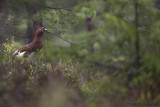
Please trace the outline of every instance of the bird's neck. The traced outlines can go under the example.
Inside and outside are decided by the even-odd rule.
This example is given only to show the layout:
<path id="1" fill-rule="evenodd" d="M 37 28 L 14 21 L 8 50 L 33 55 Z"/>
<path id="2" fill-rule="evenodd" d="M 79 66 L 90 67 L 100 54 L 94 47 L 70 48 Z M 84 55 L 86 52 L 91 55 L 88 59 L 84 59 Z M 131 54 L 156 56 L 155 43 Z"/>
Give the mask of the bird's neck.
<path id="1" fill-rule="evenodd" d="M 35 43 L 42 43 L 42 37 L 43 33 L 37 33 L 36 32 L 35 37 L 33 41 Z"/>

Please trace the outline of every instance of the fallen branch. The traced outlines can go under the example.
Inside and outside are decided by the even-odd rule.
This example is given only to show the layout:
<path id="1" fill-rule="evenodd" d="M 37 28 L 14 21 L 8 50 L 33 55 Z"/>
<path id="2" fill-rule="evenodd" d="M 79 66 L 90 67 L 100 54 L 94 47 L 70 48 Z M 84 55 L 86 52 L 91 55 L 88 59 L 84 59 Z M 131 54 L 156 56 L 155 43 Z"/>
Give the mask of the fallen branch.
<path id="1" fill-rule="evenodd" d="M 0 49 L 2 53 L 5 53 L 9 55 L 12 53 L 9 53 L 6 51 L 0 46 Z"/>

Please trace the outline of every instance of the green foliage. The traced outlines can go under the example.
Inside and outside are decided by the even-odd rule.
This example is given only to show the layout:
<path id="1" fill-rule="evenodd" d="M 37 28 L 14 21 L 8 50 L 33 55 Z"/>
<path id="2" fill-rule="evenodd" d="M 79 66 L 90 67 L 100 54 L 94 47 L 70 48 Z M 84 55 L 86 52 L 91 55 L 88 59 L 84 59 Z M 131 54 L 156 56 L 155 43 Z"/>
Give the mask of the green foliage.
<path id="1" fill-rule="evenodd" d="M 0 100 L 1 98 L 0 106 L 4 106 L 6 107 L 11 106 L 15 107 L 19 106 L 28 107 L 28 106 L 33 107 L 49 107 L 53 106 L 60 107 L 65 105 L 71 105 L 76 106 L 72 101 L 73 98 L 75 103 L 76 101 L 78 105 L 78 107 L 84 106 L 85 104 L 82 99 L 82 96 L 78 94 L 78 91 L 73 88 L 71 89 L 68 87 L 73 87 L 73 81 L 76 81 L 72 78 L 75 76 L 69 76 L 70 72 L 73 72 L 74 69 L 72 65 L 67 65 L 61 61 L 55 62 L 56 66 L 55 67 L 53 63 L 47 63 L 44 57 L 43 56 L 44 54 L 43 49 L 42 51 L 36 54 L 36 56 L 38 56 L 36 60 L 35 61 L 32 57 L 32 60 L 27 58 L 20 58 L 7 54 L 3 54 L 7 59 L 2 61 L 0 65 L 0 74 L 1 72 L 0 79 Z M 7 43 L 4 43 L 5 50 L 6 52 L 10 52 L 12 51 L 15 43 L 12 38 L 12 40 Z M 54 80 L 54 84 L 52 84 L 53 82 Z M 65 69 L 68 68 L 67 70 Z M 67 73 L 64 72 L 66 71 Z M 69 92 L 70 94 L 67 93 Z M 13 102 L 10 101 L 12 100 Z M 27 100 L 27 105 L 26 103 Z"/>
<path id="2" fill-rule="evenodd" d="M 3 40 L 13 35 L 17 38 L 15 42 L 13 37 L 10 41 L 3 43 L 2 48 L 9 53 L 11 53 L 21 46 L 19 39 L 23 38 L 22 41 L 31 35 L 25 35 L 26 31 L 30 32 L 29 28 L 32 23 L 32 21 L 36 23 L 40 20 L 49 31 L 60 35 L 74 44 L 73 46 L 57 37 L 49 34 L 44 34 L 44 48 L 35 54 L 34 58 L 29 59 L 25 58 L 13 58 L 11 55 L 0 53 L 0 71 L 3 75 L 0 75 L 0 91 L 2 102 L 0 100 L 0 104 L 5 104 L 5 101 L 9 102 L 14 97 L 19 99 L 19 92 L 24 92 L 23 97 L 33 95 L 32 97 L 26 97 L 30 100 L 29 104 L 37 106 L 36 104 L 40 103 L 42 107 L 51 105 L 56 106 L 72 105 L 75 98 L 79 105 L 80 106 L 84 106 L 97 107 L 126 105 L 125 102 L 129 102 L 130 98 L 134 100 L 134 103 L 145 104 L 158 104 L 160 100 L 160 89 L 159 85 L 160 81 L 159 77 L 160 71 L 160 58 L 159 51 L 160 33 L 159 29 L 160 23 L 159 19 L 160 11 L 155 8 L 156 0 L 74 0 L 23 0 L 15 1 L 11 0 L 4 0 L 7 2 L 3 2 L 4 6 L 9 7 L 8 11 L 5 7 L 2 11 L 0 3 L 0 10 L 3 14 L 0 13 L 0 19 L 1 29 L 0 36 L 2 35 Z M 44 94 L 39 101 L 31 102 L 34 98 L 38 98 L 40 93 Z M 20 89 L 18 81 L 20 81 L 24 79 L 24 85 L 20 84 Z M 24 98 L 21 104 L 28 103 L 28 100 Z M 18 86 L 18 97 L 14 95 Z M 136 62 L 139 53 L 139 57 L 140 65 Z M 136 6 L 138 6 L 138 13 L 136 10 Z M 68 95 L 68 90 L 72 94 Z M 139 50 L 136 49 L 138 44 Z M 47 8 L 48 6 L 54 8 Z M 46 85 L 44 87 L 41 83 Z"/>

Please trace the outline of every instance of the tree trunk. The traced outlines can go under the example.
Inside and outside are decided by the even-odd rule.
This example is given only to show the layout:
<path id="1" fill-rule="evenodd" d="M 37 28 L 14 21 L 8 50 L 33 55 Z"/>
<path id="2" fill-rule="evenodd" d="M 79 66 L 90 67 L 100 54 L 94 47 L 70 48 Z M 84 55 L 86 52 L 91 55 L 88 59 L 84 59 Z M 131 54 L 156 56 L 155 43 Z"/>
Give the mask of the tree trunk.
<path id="1" fill-rule="evenodd" d="M 93 30 L 93 26 L 91 22 L 92 21 L 92 18 L 86 18 L 86 27 L 87 27 L 87 31 L 90 32 Z M 93 43 L 89 43 L 89 46 L 90 46 L 90 51 L 92 53 L 96 52 L 94 51 Z M 89 38 L 89 39 L 91 39 Z M 91 41 L 89 40 L 89 41 Z"/>
<path id="2" fill-rule="evenodd" d="M 160 9 L 160 0 L 157 0 L 155 6 L 156 8 Z"/>
<path id="3" fill-rule="evenodd" d="M 27 26 L 27 30 L 26 34 L 28 39 L 28 42 L 31 42 L 33 40 L 34 36 L 34 32 L 32 24 L 29 22 L 28 22 Z"/>
<path id="4" fill-rule="evenodd" d="M 94 28 L 93 24 L 92 24 L 92 18 L 89 17 L 86 18 L 86 27 L 88 32 L 92 32 Z M 89 46 L 90 46 L 90 52 L 93 53 L 96 51 L 94 50 L 93 43 L 89 43 Z M 88 7 L 90 7 L 89 3 L 91 0 L 86 0 L 88 2 Z M 89 42 L 90 40 L 88 40 Z M 91 39 L 89 38 L 89 39 Z"/>
<path id="5" fill-rule="evenodd" d="M 136 55 L 136 65 L 139 69 L 140 63 L 140 39 L 139 35 L 140 37 L 139 32 L 139 28 L 138 30 L 139 26 L 139 5 L 136 0 L 135 1 L 135 18 L 136 30 L 136 34 L 135 32 L 136 36 L 135 35 L 136 39 L 135 43 Z"/>
<path id="6" fill-rule="evenodd" d="M 42 27 L 43 26 L 42 19 L 43 18 L 38 19 L 34 19 L 34 17 L 32 20 L 32 25 L 31 22 L 28 22 L 27 35 L 27 37 L 30 43 L 33 39 L 35 34 L 35 32 L 38 27 Z M 33 9 L 32 15 L 29 17 L 32 17 L 36 14 L 37 14 L 38 10 L 37 12 L 37 9 Z"/>

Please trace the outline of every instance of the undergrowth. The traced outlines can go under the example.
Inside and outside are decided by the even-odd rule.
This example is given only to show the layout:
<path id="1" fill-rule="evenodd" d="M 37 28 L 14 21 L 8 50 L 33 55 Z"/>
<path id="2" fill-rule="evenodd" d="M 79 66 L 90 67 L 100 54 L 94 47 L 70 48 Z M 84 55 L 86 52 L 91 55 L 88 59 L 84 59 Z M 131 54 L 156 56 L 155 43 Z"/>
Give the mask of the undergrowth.
<path id="1" fill-rule="evenodd" d="M 63 58 L 59 57 L 55 58 L 55 60 L 50 61 L 45 59 L 47 57 L 44 50 L 37 53 L 35 59 L 24 57 L 26 58 L 16 57 L 12 56 L 12 54 L 19 45 L 12 39 L 6 43 L 2 45 L 3 49 L 8 53 L 1 52 L 0 65 L 0 107 L 61 107 L 109 107 L 126 106 L 129 102 L 133 101 L 135 102 L 139 102 L 143 104 L 147 102 L 151 97 L 151 92 L 147 94 L 147 97 L 145 97 L 147 91 L 146 89 L 150 90 L 146 85 L 145 89 L 142 87 L 139 88 L 136 84 L 137 78 L 134 78 L 133 81 L 128 81 L 128 75 L 125 71 L 126 68 L 124 66 L 120 66 L 120 68 L 117 68 L 117 63 L 114 64 L 106 69 L 107 70 L 96 69 L 93 67 L 86 69 L 81 68 L 81 63 L 78 62 L 76 63 L 71 60 L 67 61 L 63 60 Z M 158 94 L 155 99 L 155 103 L 157 103 L 159 99 Z M 139 92 L 140 97 L 135 95 Z"/>

